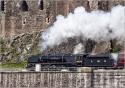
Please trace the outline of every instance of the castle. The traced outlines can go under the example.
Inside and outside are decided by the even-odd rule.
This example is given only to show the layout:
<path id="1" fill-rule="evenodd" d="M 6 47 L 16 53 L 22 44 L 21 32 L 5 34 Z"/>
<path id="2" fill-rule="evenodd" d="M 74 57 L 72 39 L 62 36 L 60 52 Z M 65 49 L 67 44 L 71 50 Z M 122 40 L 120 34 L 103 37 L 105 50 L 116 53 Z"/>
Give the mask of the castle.
<path id="1" fill-rule="evenodd" d="M 73 12 L 74 9 L 79 6 L 83 6 L 85 7 L 87 11 L 97 10 L 98 9 L 106 11 L 110 11 L 110 9 L 114 6 L 119 4 L 124 5 L 125 5 L 125 1 L 123 0 L 0 0 L 0 37 L 5 38 L 9 38 L 14 36 L 20 34 L 28 32 L 40 31 L 46 28 L 51 25 L 56 20 L 56 16 L 60 14 L 66 16 L 69 12 Z"/>

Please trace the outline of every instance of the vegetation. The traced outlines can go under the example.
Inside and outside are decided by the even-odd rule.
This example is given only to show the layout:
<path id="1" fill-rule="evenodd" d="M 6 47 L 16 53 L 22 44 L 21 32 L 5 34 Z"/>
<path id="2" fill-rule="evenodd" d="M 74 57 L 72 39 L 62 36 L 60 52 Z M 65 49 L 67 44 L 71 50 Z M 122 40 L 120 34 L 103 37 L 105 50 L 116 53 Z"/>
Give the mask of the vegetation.
<path id="1" fill-rule="evenodd" d="M 9 63 L 4 63 L 0 64 L 0 68 L 11 68 L 9 69 L 16 68 L 26 68 L 27 61 L 23 61 L 19 63 L 11 63 L 7 62 Z"/>
<path id="2" fill-rule="evenodd" d="M 120 48 L 116 47 L 115 46 L 112 50 L 113 53 L 119 52 L 120 50 Z"/>

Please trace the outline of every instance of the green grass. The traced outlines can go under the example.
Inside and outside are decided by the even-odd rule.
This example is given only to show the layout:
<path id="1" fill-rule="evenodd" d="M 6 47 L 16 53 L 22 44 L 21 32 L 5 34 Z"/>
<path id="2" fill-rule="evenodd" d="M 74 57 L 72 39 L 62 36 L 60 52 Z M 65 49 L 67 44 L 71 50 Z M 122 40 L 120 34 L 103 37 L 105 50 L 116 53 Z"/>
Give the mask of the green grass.
<path id="1" fill-rule="evenodd" d="M 11 68 L 9 69 L 14 68 L 26 68 L 26 66 L 27 62 L 25 61 L 18 63 L 6 63 L 0 64 L 0 68 L 4 69 L 5 68 Z"/>

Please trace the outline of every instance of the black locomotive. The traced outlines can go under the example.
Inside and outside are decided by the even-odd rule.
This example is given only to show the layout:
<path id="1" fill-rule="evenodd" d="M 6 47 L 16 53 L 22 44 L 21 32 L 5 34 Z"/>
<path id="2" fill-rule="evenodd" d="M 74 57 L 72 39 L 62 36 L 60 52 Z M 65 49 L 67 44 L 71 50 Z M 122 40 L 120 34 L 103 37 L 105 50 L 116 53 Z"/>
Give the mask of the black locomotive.
<path id="1" fill-rule="evenodd" d="M 110 67 L 114 67 L 114 63 L 116 63 L 115 61 L 110 54 L 108 55 L 98 55 L 82 54 L 59 54 L 53 55 L 50 54 L 46 55 L 38 55 L 30 56 L 32 57 L 28 58 L 28 61 L 27 68 L 34 68 L 35 66 L 35 64 L 41 64 L 42 69 L 43 68 L 47 68 L 60 67 L 105 67 L 103 68 Z"/>

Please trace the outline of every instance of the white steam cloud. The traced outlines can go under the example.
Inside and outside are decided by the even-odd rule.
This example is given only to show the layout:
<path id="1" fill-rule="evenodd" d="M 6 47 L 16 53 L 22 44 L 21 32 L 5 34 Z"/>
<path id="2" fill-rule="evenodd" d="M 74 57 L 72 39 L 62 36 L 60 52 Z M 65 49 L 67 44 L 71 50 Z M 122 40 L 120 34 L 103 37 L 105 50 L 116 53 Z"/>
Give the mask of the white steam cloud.
<path id="1" fill-rule="evenodd" d="M 77 54 L 83 54 L 85 50 L 85 49 L 82 43 L 80 43 L 76 45 L 74 49 L 74 52 L 72 53 Z"/>
<path id="2" fill-rule="evenodd" d="M 89 39 L 93 40 L 97 42 L 103 41 L 107 41 L 112 39 L 116 39 L 119 42 L 123 42 L 125 39 L 125 7 L 118 5 L 120 6 L 113 7 L 111 11 L 110 12 L 98 11 L 87 12 L 84 7 L 77 7 L 74 11 L 74 13 L 68 13 L 70 14 L 66 17 L 65 17 L 61 15 L 57 16 L 57 18 L 53 25 L 49 28 L 48 28 L 46 32 L 43 33 L 41 37 L 44 41 L 43 43 L 42 41 L 42 50 L 43 48 L 46 49 L 48 47 L 53 47 L 53 46 L 61 44 L 63 42 L 67 42 L 68 40 L 66 39 L 70 38 L 81 37 L 84 39 Z"/>

